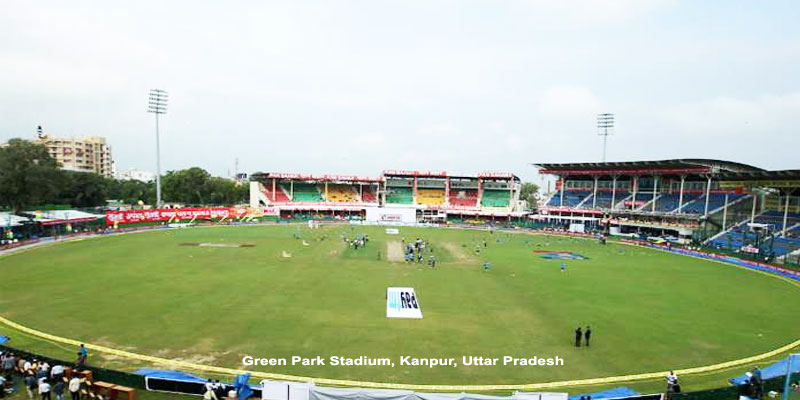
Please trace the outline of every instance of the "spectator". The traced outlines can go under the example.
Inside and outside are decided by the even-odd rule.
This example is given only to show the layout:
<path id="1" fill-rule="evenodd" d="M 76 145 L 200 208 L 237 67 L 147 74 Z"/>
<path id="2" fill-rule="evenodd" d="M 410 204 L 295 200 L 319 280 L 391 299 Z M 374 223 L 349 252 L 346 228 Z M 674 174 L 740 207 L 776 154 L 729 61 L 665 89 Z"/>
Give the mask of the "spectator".
<path id="1" fill-rule="evenodd" d="M 204 392 L 203 399 L 206 400 L 218 400 L 214 391 L 209 389 L 206 389 L 205 394 Z"/>
<path id="2" fill-rule="evenodd" d="M 672 393 L 678 393 L 679 391 L 678 377 L 677 376 L 673 371 L 671 371 L 667 374 L 666 378 L 667 384 L 667 393 L 668 395 Z"/>
<path id="3" fill-rule="evenodd" d="M 85 364 L 88 357 L 88 349 L 83 345 L 85 344 L 80 344 L 77 354 L 78 356 L 76 363 L 80 366 L 81 366 Z"/>
<path id="4" fill-rule="evenodd" d="M 215 395 L 217 399 L 221 399 L 225 397 L 226 397 L 225 389 L 225 385 L 221 384 L 219 380 L 215 380 L 213 390 L 214 388 Z"/>
<path id="5" fill-rule="evenodd" d="M 51 368 L 51 378 L 57 381 L 61 381 L 64 376 L 65 372 L 64 366 L 59 364 L 56 365 Z"/>
<path id="6" fill-rule="evenodd" d="M 5 353 L 3 358 L 2 361 L 2 369 L 4 374 L 11 373 L 13 370 L 16 363 L 16 361 L 14 355 L 10 353 Z"/>
<path id="7" fill-rule="evenodd" d="M 204 385 L 204 393 L 208 391 L 213 391 L 214 389 L 214 384 L 212 380 L 211 379 L 207 379 L 207 381 Z"/>
<path id="8" fill-rule="evenodd" d="M 56 380 L 53 386 L 53 391 L 55 394 L 56 400 L 63 400 L 65 385 L 62 379 L 57 379 L 59 380 Z"/>
<path id="9" fill-rule="evenodd" d="M 40 382 L 38 388 L 42 400 L 51 400 L 51 386 L 46 378 L 43 378 Z"/>
<path id="10" fill-rule="evenodd" d="M 68 389 L 71 395 L 71 400 L 80 400 L 80 391 L 81 381 L 77 374 L 73 373 L 72 377 L 68 385 Z"/>
<path id="11" fill-rule="evenodd" d="M 25 377 L 24 382 L 28 395 L 29 399 L 33 399 L 34 397 L 34 392 L 33 392 L 36 387 L 36 380 L 33 374 L 31 373 L 26 373 Z"/>
<path id="12" fill-rule="evenodd" d="M 762 378 L 762 374 L 760 369 L 757 365 L 752 371 L 751 381 L 752 385 L 753 393 L 756 398 L 760 398 L 763 397 L 764 387 Z"/>

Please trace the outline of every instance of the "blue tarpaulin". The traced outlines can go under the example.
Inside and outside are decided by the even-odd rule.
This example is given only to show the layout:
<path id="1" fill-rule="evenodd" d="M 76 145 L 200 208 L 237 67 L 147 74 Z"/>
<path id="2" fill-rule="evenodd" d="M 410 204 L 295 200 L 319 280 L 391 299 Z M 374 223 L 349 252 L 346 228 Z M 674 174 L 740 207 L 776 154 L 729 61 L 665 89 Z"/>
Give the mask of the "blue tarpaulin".
<path id="1" fill-rule="evenodd" d="M 0 335 L 0 344 L 4 344 L 10 340 L 10 338 L 4 335 Z"/>
<path id="2" fill-rule="evenodd" d="M 569 400 L 580 400 L 581 397 L 590 396 L 592 400 L 614 398 L 619 398 L 626 397 L 635 396 L 639 395 L 639 393 L 627 387 L 619 387 L 611 389 L 605 391 L 590 393 L 578 394 L 569 396 Z"/>
<path id="3" fill-rule="evenodd" d="M 767 379 L 779 376 L 785 376 L 788 365 L 789 358 L 787 358 L 761 369 L 762 379 Z M 729 379 L 730 384 L 739 385 L 746 384 L 749 378 L 746 373 L 743 375 Z M 792 366 L 792 373 L 800 372 L 800 357 L 795 357 Z"/>
<path id="4" fill-rule="evenodd" d="M 163 370 L 155 369 L 141 368 L 135 372 L 136 374 L 156 378 L 187 381 L 198 382 L 205 382 L 207 380 L 194 375 L 180 371 L 170 370 Z"/>
<path id="5" fill-rule="evenodd" d="M 250 387 L 247 382 L 250 378 L 250 374 L 241 374 L 236 377 L 236 379 L 234 383 L 234 387 L 237 393 L 239 400 L 243 400 L 249 398 L 253 394 L 253 390 Z"/>

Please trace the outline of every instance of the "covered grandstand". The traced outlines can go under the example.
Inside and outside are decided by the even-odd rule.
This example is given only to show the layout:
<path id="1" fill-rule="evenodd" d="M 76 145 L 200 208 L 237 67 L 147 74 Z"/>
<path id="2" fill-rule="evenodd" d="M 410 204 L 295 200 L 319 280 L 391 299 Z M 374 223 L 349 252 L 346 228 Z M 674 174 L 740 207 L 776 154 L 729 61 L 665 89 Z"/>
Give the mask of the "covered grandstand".
<path id="1" fill-rule="evenodd" d="M 797 264 L 800 259 L 800 170 L 784 170 L 782 171 L 756 171 L 724 174 L 719 178 L 721 187 L 744 187 L 759 198 L 760 207 L 753 207 L 748 215 L 740 216 L 737 223 L 711 238 L 707 243 L 718 248 L 734 251 L 746 251 L 761 255 L 765 258 L 774 258 L 780 261 L 791 261 Z"/>
<path id="2" fill-rule="evenodd" d="M 452 174 L 442 171 L 385 170 L 380 177 L 343 175 L 323 175 L 280 173 L 257 173 L 251 175 L 251 207 L 261 207 L 273 209 L 278 216 L 290 218 L 295 215 L 312 215 L 342 217 L 353 219 L 365 218 L 369 208 L 404 208 L 416 210 L 418 222 L 444 222 L 448 220 L 520 218 L 526 214 L 519 200 L 521 183 L 519 178 L 509 173 L 488 172 L 475 175 Z"/>
<path id="3" fill-rule="evenodd" d="M 741 163 L 708 159 L 676 159 L 656 161 L 581 163 L 534 163 L 541 173 L 557 177 L 556 187 L 539 210 L 542 216 L 552 220 L 603 226 L 612 234 L 668 237 L 684 244 L 692 241 L 734 251 L 749 251 L 767 257 L 794 256 L 800 247 L 800 204 L 800 171 L 769 171 Z"/>

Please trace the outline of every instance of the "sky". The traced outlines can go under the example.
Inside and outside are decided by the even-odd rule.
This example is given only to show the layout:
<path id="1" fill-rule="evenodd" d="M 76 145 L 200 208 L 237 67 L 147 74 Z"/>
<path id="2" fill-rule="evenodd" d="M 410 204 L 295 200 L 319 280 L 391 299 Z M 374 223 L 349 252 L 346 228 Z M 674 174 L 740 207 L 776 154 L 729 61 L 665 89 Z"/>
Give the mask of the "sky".
<path id="1" fill-rule="evenodd" d="M 163 171 L 199 166 L 218 176 L 232 175 L 237 158 L 240 172 L 256 171 L 379 175 L 383 169 L 430 170 L 464 173 L 506 171 L 539 183 L 541 179 L 531 162 L 600 162 L 604 146 L 595 126 L 596 113 L 614 112 L 617 125 L 608 140 L 607 161 L 624 161 L 681 158 L 714 158 L 746 163 L 768 169 L 800 169 L 800 1 L 529 0 L 154 1 L 45 1 L 5 3 L 0 18 L 0 142 L 15 137 L 34 138 L 37 124 L 55 136 L 104 136 L 110 142 L 118 170 L 155 170 L 155 121 L 146 111 L 149 89 L 160 88 L 169 92 L 168 113 L 160 119 Z"/>

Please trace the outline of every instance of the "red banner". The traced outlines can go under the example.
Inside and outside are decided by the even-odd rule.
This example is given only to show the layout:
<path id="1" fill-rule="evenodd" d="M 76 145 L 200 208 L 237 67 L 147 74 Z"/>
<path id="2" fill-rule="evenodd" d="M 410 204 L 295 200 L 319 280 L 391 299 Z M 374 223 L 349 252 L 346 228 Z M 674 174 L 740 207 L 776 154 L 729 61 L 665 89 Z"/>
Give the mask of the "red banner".
<path id="1" fill-rule="evenodd" d="M 482 172 L 478 174 L 478 177 L 483 178 L 509 178 L 509 179 L 513 177 L 513 174 L 504 172 L 492 172 L 488 171 L 486 172 Z"/>
<path id="2" fill-rule="evenodd" d="M 306 181 L 333 181 L 356 182 L 381 182 L 383 178 L 376 177 L 353 175 L 327 174 L 323 175 L 288 173 L 273 172 L 265 174 L 268 179 L 288 179 Z"/>
<path id="3" fill-rule="evenodd" d="M 248 208 L 244 207 L 197 207 L 193 208 L 167 209 L 136 210 L 120 211 L 110 211 L 106 212 L 106 225 L 123 224 L 157 222 L 177 222 L 181 221 L 219 219 L 225 218 L 229 219 L 234 218 L 239 218 L 248 215 Z"/>
<path id="4" fill-rule="evenodd" d="M 447 173 L 444 171 L 423 171 L 401 170 L 384 170 L 382 175 L 395 176 L 412 176 L 435 177 L 446 177 Z"/>

